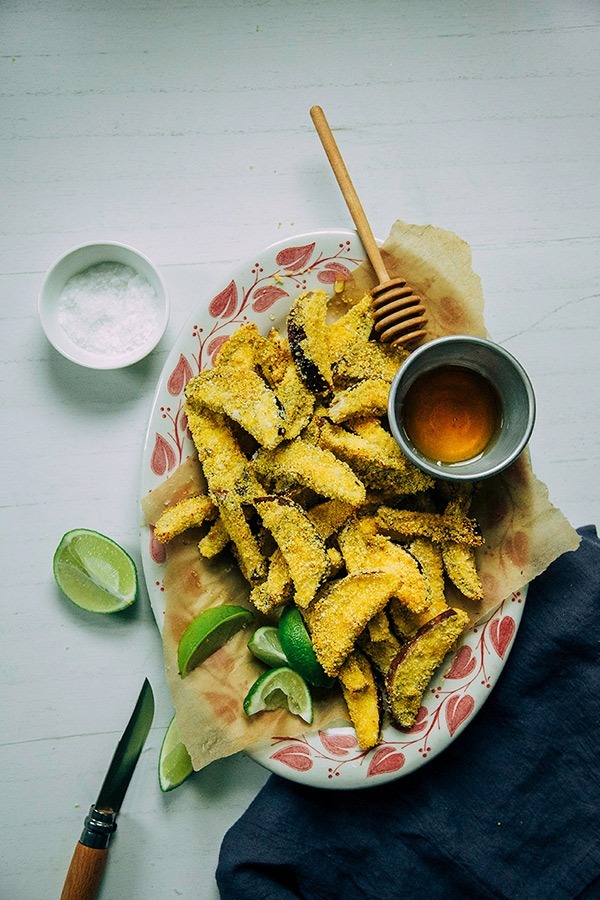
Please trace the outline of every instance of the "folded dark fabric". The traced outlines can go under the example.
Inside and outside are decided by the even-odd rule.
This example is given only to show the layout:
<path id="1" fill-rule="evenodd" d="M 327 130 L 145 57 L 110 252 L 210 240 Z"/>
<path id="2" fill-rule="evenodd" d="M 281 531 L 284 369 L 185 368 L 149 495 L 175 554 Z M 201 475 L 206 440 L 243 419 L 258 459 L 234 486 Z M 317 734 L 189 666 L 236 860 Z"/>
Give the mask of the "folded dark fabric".
<path id="1" fill-rule="evenodd" d="M 426 899 L 503 898 L 537 900 L 600 896 L 600 784 L 598 760 L 600 709 L 600 544 L 594 525 L 578 529 L 583 539 L 577 551 L 563 555 L 531 585 L 515 645 L 495 689 L 476 719 L 444 752 L 416 772 L 387 785 L 353 792 L 312 789 L 272 776 L 246 812 L 225 836 L 216 877 L 222 900 L 281 900 L 298 897 L 314 900 L 417 897 Z"/>

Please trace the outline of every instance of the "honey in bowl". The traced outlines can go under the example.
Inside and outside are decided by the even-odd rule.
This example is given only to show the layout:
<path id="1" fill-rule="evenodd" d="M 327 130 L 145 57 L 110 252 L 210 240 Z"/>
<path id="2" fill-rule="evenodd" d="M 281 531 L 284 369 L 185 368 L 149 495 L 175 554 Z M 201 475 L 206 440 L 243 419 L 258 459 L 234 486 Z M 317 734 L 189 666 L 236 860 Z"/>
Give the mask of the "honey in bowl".
<path id="1" fill-rule="evenodd" d="M 477 371 L 463 366 L 453 365 L 442 365 L 418 376 L 407 392 L 403 405 L 403 417 L 405 432 L 418 451 L 435 462 L 450 464 L 458 464 L 477 458 L 490 443 L 498 432 L 501 422 L 501 404 L 499 396 L 492 384 Z"/>

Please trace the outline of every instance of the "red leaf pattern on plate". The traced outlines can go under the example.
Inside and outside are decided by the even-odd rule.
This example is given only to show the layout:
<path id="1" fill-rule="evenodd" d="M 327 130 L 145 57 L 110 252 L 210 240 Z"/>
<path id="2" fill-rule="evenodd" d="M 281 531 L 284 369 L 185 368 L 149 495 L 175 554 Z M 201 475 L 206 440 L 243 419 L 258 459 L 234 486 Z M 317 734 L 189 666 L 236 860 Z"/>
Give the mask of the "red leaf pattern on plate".
<path id="1" fill-rule="evenodd" d="M 151 557 L 158 566 L 166 561 L 166 547 L 156 539 L 154 533 L 154 529 L 151 525 L 150 530 L 150 543 L 149 548 Z"/>
<path id="2" fill-rule="evenodd" d="M 367 778 L 383 774 L 388 774 L 397 771 L 402 768 L 405 762 L 405 755 L 390 746 L 384 746 L 375 751 L 369 765 L 367 773 Z"/>
<path id="3" fill-rule="evenodd" d="M 419 733 L 426 727 L 427 723 L 427 719 L 428 713 L 426 707 L 421 706 L 418 712 L 417 716 L 413 725 L 410 729 L 407 729 L 407 733 L 412 734 Z"/>
<path id="4" fill-rule="evenodd" d="M 277 253 L 276 260 L 277 265 L 291 272 L 297 271 L 304 268 L 307 264 L 315 248 L 315 242 L 307 245 L 286 248 Z"/>
<path id="5" fill-rule="evenodd" d="M 342 264 L 338 262 L 332 261 L 318 273 L 317 277 L 319 281 L 325 284 L 332 284 L 338 281 L 346 281 L 351 275 L 350 270 Z"/>
<path id="6" fill-rule="evenodd" d="M 445 677 L 448 679 L 461 679 L 472 674 L 478 662 L 473 655 L 471 648 L 467 646 L 462 646 L 458 651 L 452 664 Z"/>
<path id="7" fill-rule="evenodd" d="M 209 342 L 206 350 L 207 354 L 211 359 L 214 363 L 214 358 L 217 354 L 223 345 L 225 344 L 229 337 L 229 335 L 222 336 L 218 336 Z"/>
<path id="8" fill-rule="evenodd" d="M 192 376 L 192 370 L 189 363 L 183 354 L 180 354 L 178 362 L 171 374 L 167 382 L 167 389 L 171 395 L 178 396 Z"/>
<path id="9" fill-rule="evenodd" d="M 252 309 L 256 312 L 263 312 L 270 308 L 276 301 L 282 297 L 288 297 L 289 294 L 281 288 L 274 285 L 269 285 L 257 289 L 254 293 L 253 298 Z"/>
<path id="10" fill-rule="evenodd" d="M 350 733 L 328 733 L 324 731 L 319 731 L 319 737 L 325 749 L 330 753 L 337 756 L 347 756 L 348 752 L 357 746 L 357 741 L 355 735 Z"/>
<path id="11" fill-rule="evenodd" d="M 465 721 L 474 709 L 474 701 L 471 695 L 467 694 L 460 698 L 456 695 L 450 697 L 445 710 L 446 722 L 450 735 L 453 736 L 462 723 Z"/>
<path id="12" fill-rule="evenodd" d="M 228 318 L 235 312 L 238 301 L 238 292 L 236 283 L 233 279 L 227 287 L 213 298 L 208 307 L 210 315 L 214 318 L 220 318 L 218 317 Z"/>
<path id="13" fill-rule="evenodd" d="M 514 620 L 511 616 L 507 615 L 499 620 L 495 620 L 491 623 L 489 631 L 491 644 L 499 657 L 503 659 L 515 632 L 515 624 Z"/>
<path id="14" fill-rule="evenodd" d="M 162 476 L 168 471 L 174 468 L 176 462 L 176 458 L 174 450 L 163 436 L 156 432 L 155 442 L 150 462 L 151 470 L 158 476 Z"/>
<path id="15" fill-rule="evenodd" d="M 311 769 L 313 765 L 310 749 L 301 744 L 294 744 L 284 747 L 271 754 L 271 758 L 276 760 L 296 771 L 305 772 Z"/>

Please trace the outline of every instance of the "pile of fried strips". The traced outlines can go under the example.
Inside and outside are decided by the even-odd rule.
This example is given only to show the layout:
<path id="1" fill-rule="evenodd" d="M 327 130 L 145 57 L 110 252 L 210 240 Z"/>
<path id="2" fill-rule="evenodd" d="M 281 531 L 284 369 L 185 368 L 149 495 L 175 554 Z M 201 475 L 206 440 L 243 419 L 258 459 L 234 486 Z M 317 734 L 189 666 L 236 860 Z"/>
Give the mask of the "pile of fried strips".
<path id="1" fill-rule="evenodd" d="M 187 382 L 185 413 L 208 488 L 204 495 L 187 498 L 164 511 L 155 526 L 155 537 L 164 544 L 191 527 L 203 528 L 197 550 L 210 559 L 230 549 L 250 587 L 250 600 L 260 615 L 276 622 L 284 606 L 294 603 L 300 611 L 324 671 L 339 681 L 360 746 L 367 749 L 379 742 L 384 709 L 402 729 L 414 725 L 427 686 L 435 670 L 470 623 L 464 609 L 447 605 L 447 583 L 472 603 L 483 598 L 473 550 L 483 542 L 475 521 L 468 515 L 474 487 L 437 481 L 408 462 L 387 427 L 386 411 L 390 384 L 408 352 L 373 340 L 373 309 L 369 294 L 330 322 L 328 294 L 317 291 L 299 295 L 288 312 L 286 337 L 273 329 L 264 337 L 253 323 L 241 326 L 223 345 L 213 367 Z"/>

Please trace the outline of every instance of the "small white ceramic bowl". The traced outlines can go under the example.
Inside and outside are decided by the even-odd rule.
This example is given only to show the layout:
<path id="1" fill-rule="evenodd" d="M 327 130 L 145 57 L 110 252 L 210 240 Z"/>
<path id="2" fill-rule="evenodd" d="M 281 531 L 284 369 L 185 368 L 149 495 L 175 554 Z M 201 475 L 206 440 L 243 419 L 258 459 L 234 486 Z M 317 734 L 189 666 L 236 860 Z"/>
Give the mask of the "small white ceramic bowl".
<path id="1" fill-rule="evenodd" d="M 50 343 L 66 358 L 85 367 L 99 369 L 112 369 L 125 367 L 137 362 L 146 356 L 154 349 L 165 332 L 169 315 L 169 303 L 164 283 L 158 271 L 148 258 L 135 249 L 117 242 L 89 243 L 72 249 L 58 260 L 47 273 L 39 295 L 39 314 L 43 329 Z M 70 337 L 61 321 L 61 297 L 69 280 L 101 264 L 115 264 L 130 267 L 144 281 L 140 283 L 148 296 L 149 315 L 137 332 L 135 327 L 131 328 L 131 338 L 126 349 L 95 346 L 93 340 L 79 340 L 83 322 L 79 323 L 76 337 L 72 327 Z M 84 306 L 85 298 L 80 283 L 78 290 Z M 147 288 L 146 282 L 154 290 L 154 297 Z M 95 272 L 100 272 L 107 267 L 100 266 Z M 134 314 L 139 317 L 139 307 Z"/>

